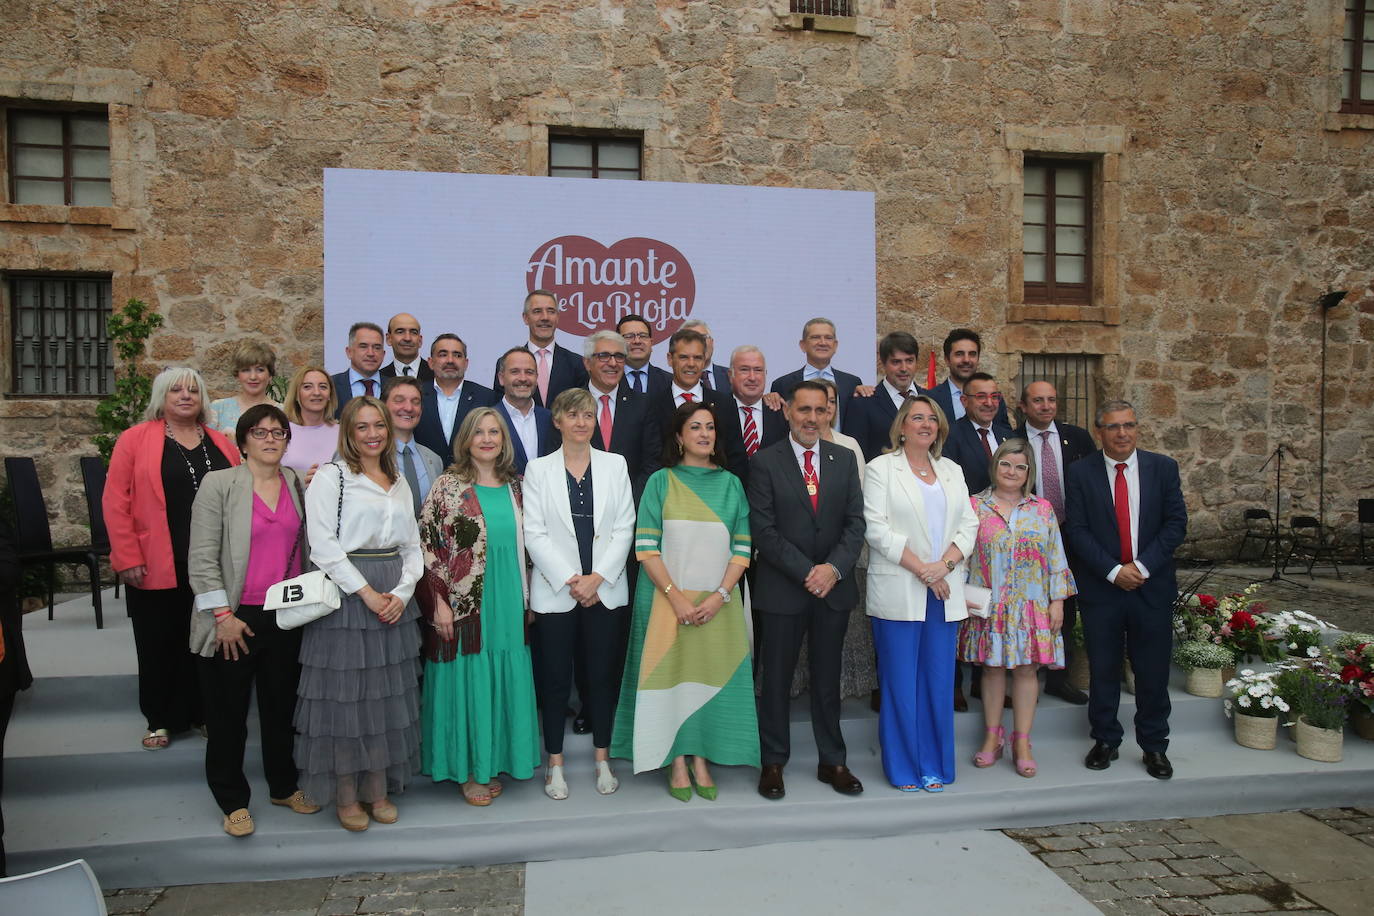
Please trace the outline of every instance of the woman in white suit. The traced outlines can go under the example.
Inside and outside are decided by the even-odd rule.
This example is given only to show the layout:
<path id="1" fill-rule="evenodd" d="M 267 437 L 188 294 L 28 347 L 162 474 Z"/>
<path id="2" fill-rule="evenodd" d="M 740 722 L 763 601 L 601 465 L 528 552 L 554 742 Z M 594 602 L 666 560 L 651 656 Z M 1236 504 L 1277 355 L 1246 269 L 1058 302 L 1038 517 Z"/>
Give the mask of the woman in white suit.
<path id="1" fill-rule="evenodd" d="M 867 584 L 867 613 L 872 617 L 881 691 L 880 740 L 885 773 L 890 782 L 903 791 L 939 791 L 954 780 L 953 704 L 953 669 L 959 622 L 967 616 L 963 585 L 966 579 L 964 559 L 972 549 L 978 527 L 960 465 L 939 455 L 950 429 L 942 410 L 924 394 L 906 401 L 891 426 L 891 449 L 867 464 L 864 484 L 866 535 L 870 550 Z"/>
<path id="2" fill-rule="evenodd" d="M 536 616 L 531 638 L 535 661 L 535 679 L 548 761 L 545 794 L 558 801 L 569 796 L 564 771 L 563 740 L 574 662 L 585 672 L 589 696 L 581 698 L 593 735 L 597 792 L 606 796 L 619 788 L 608 759 L 620 671 L 615 670 L 629 597 L 626 564 L 635 526 L 635 508 L 626 463 L 620 455 L 590 448 L 597 420 L 594 400 L 587 389 L 579 388 L 562 391 L 552 403 L 552 421 L 562 436 L 562 447 L 552 454 L 529 461 L 524 477 L 524 527 L 526 548 L 534 566 L 530 589 L 530 606 Z"/>

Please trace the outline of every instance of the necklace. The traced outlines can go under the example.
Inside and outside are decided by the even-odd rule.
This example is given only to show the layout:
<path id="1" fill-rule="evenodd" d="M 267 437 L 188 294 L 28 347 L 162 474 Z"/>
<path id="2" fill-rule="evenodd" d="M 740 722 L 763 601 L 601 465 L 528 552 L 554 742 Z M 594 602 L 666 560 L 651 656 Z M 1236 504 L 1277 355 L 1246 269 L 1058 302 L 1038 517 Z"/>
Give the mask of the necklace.
<path id="1" fill-rule="evenodd" d="M 909 466 L 913 472 L 920 476 L 923 480 L 932 474 L 933 468 L 929 468 L 924 469 L 916 467 L 910 463 L 910 459 L 908 459 Z"/>
<path id="2" fill-rule="evenodd" d="M 187 451 L 194 451 L 184 447 L 177 441 L 169 424 L 164 423 L 166 436 L 177 446 L 177 451 L 185 463 L 193 485 L 193 490 L 197 492 L 200 478 L 187 455 Z M 212 469 L 211 460 L 205 445 L 205 437 L 202 431 L 200 435 L 199 448 L 204 461 L 206 472 Z"/>

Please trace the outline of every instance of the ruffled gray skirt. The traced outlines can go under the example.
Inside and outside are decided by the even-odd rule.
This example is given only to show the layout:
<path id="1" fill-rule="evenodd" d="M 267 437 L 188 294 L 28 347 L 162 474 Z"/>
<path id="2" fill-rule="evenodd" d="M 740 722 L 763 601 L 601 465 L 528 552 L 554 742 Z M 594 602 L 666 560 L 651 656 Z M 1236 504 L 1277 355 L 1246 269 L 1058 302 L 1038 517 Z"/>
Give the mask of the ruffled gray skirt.
<path id="1" fill-rule="evenodd" d="M 346 594 L 338 610 L 303 627 L 300 661 L 302 665 L 295 716 L 295 760 L 300 770 L 300 788 L 317 803 L 344 806 L 357 802 L 372 803 L 403 791 L 410 778 L 419 771 L 420 742 L 418 677 L 420 672 L 418 610 L 412 599 L 398 622 L 384 625 L 359 597 Z M 403 564 L 399 556 L 375 557 L 350 555 L 350 560 L 375 590 L 386 593 L 399 580 Z"/>

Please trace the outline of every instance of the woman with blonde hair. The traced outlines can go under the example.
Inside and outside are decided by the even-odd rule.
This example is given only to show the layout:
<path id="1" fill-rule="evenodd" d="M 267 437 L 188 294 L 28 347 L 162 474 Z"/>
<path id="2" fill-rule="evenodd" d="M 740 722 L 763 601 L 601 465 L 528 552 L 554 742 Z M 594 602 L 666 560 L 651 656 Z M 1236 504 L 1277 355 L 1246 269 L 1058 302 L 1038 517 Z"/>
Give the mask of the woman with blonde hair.
<path id="1" fill-rule="evenodd" d="M 331 461 L 338 447 L 339 437 L 338 426 L 334 419 L 338 404 L 331 377 L 322 367 L 311 365 L 300 368 L 289 381 L 283 408 L 290 423 L 291 440 L 282 464 L 306 475 L 307 485 L 318 465 Z"/>
<path id="2" fill-rule="evenodd" d="M 341 459 L 320 467 L 305 495 L 310 561 L 329 576 L 344 596 L 339 609 L 304 626 L 300 654 L 301 670 L 294 724 L 297 731 L 295 759 L 302 772 L 300 788 L 315 802 L 335 805 L 341 826 L 353 832 L 367 829 L 371 820 L 384 824 L 396 823 L 399 812 L 388 796 L 402 792 L 415 771 L 419 753 L 418 704 L 419 647 L 418 610 L 412 596 L 424 570 L 410 489 L 395 467 L 391 420 L 380 401 L 366 396 L 351 399 L 340 418 L 337 448 Z"/>
<path id="3" fill-rule="evenodd" d="M 423 630 L 422 772 L 436 780 L 460 782 L 466 803 L 486 807 L 502 790 L 498 774 L 528 780 L 539 762 L 539 740 L 532 666 L 525 625 L 528 588 L 525 573 L 521 482 L 515 471 L 513 446 L 506 426 L 497 410 L 484 406 L 467 413 L 455 438 L 453 463 L 434 483 L 419 515 L 426 576 L 421 594 L 426 626 Z"/>
<path id="4" fill-rule="evenodd" d="M 258 404 L 270 404 L 278 406 L 268 395 L 268 389 L 276 368 L 276 356 L 271 347 L 261 341 L 249 339 L 241 341 L 234 349 L 231 359 L 239 390 L 236 394 L 210 402 L 209 409 L 212 427 L 228 436 L 235 433 L 238 420 L 245 410 Z"/>

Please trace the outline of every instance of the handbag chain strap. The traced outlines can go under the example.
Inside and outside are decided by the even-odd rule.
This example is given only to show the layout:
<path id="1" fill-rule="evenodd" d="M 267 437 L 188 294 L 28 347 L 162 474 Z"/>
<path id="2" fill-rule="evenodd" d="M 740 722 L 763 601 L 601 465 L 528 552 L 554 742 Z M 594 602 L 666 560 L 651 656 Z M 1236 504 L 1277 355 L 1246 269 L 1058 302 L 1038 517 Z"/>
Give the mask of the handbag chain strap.
<path id="1" fill-rule="evenodd" d="M 305 534 L 305 520 L 302 518 L 296 541 L 286 563 L 282 578 L 286 580 L 298 553 Z M 343 488 L 343 479 L 342 470 L 336 462 L 329 462 L 339 469 L 339 493 L 336 522 L 336 541 L 340 534 L 341 523 Z M 295 476 L 293 481 L 303 514 L 305 506 L 305 496 L 300 484 L 299 477 Z"/>

